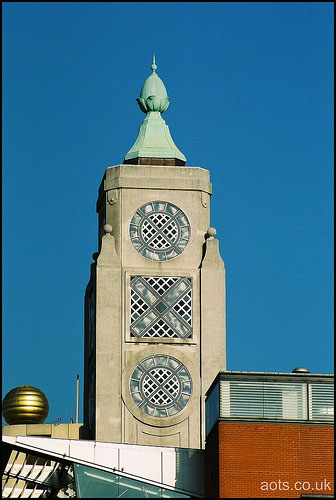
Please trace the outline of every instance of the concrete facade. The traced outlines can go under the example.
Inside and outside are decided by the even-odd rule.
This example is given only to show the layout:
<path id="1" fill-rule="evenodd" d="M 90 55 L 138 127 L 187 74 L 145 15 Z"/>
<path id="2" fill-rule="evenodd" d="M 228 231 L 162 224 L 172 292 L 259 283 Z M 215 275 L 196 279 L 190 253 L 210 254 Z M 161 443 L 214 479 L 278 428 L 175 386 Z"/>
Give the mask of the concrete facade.
<path id="1" fill-rule="evenodd" d="M 93 255 L 94 262 L 91 266 L 91 274 L 85 296 L 85 308 L 84 433 L 86 438 L 110 442 L 160 446 L 203 448 L 205 439 L 205 394 L 217 373 L 226 368 L 225 331 L 225 270 L 214 231 L 209 231 L 211 185 L 208 171 L 199 167 L 191 167 L 123 164 L 107 168 L 99 190 L 97 209 L 99 215 L 98 244 L 99 253 Z M 191 297 L 192 333 L 188 338 L 181 338 L 162 336 L 135 337 L 130 334 L 131 316 L 130 281 L 133 277 L 187 278 L 192 285 Z M 130 379 L 139 363 L 152 355 L 169 358 L 183 364 L 192 380 L 192 392 L 186 405 L 174 414 L 163 417 L 154 416 L 139 407 L 130 392 Z M 157 201 L 167 202 L 181 209 L 188 219 L 190 226 L 189 242 L 178 256 L 170 260 L 157 261 L 145 257 L 133 246 L 130 235 L 130 221 L 140 206 Z"/>
<path id="2" fill-rule="evenodd" d="M 2 427 L 2 435 L 5 436 L 15 437 L 18 436 L 41 436 L 51 438 L 74 439 L 78 440 L 80 437 L 82 425 L 81 423 L 61 424 L 51 424 L 45 423 L 43 424 L 28 424 L 6 425 Z"/>

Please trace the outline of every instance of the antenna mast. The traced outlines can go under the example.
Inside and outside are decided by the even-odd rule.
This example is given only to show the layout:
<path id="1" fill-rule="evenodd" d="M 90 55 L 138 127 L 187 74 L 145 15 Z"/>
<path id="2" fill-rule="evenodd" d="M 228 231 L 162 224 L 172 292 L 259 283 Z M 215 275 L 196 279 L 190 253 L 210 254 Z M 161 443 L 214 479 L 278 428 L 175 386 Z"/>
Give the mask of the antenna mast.
<path id="1" fill-rule="evenodd" d="M 77 375 L 76 388 L 76 423 L 78 423 L 79 404 L 79 374 Z"/>

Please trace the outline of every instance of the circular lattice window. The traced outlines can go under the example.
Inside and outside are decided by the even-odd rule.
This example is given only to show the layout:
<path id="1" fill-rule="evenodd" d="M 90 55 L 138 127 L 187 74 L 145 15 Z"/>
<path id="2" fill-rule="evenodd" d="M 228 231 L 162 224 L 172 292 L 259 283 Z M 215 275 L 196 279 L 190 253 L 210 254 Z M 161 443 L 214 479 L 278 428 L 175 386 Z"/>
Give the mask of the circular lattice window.
<path id="1" fill-rule="evenodd" d="M 184 365 L 175 358 L 167 355 L 152 355 L 141 361 L 136 367 L 131 376 L 130 385 L 130 392 L 135 403 L 139 408 L 150 416 L 159 417 L 168 417 L 174 415 L 179 412 L 185 407 L 189 400 L 192 392 L 192 382 L 190 373 Z"/>
<path id="2" fill-rule="evenodd" d="M 165 261 L 173 259 L 183 252 L 190 238 L 190 225 L 187 217 L 182 210 L 175 205 L 162 201 L 152 201 L 141 206 L 132 217 L 130 225 L 130 237 L 133 245 L 137 251 L 147 258 L 152 260 Z"/>

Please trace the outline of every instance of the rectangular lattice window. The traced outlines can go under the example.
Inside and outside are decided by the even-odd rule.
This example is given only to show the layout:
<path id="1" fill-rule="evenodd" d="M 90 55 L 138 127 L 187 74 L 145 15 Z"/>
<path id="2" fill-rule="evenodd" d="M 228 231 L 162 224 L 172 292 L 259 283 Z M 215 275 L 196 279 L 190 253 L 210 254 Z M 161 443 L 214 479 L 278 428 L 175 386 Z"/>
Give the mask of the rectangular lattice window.
<path id="1" fill-rule="evenodd" d="M 188 339 L 192 338 L 192 277 L 157 277 L 131 276 L 130 281 L 130 311 L 131 315 L 130 330 L 131 337 L 136 338 L 142 337 L 179 338 Z"/>

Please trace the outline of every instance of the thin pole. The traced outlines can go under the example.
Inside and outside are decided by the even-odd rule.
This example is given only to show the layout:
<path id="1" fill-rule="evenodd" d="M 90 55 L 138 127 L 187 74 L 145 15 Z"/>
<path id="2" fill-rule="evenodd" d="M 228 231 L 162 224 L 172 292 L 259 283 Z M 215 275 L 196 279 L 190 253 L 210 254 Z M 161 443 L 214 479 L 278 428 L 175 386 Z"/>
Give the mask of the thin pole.
<path id="1" fill-rule="evenodd" d="M 79 375 L 77 375 L 76 392 L 76 423 L 78 423 L 78 419 L 79 405 Z"/>

